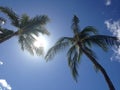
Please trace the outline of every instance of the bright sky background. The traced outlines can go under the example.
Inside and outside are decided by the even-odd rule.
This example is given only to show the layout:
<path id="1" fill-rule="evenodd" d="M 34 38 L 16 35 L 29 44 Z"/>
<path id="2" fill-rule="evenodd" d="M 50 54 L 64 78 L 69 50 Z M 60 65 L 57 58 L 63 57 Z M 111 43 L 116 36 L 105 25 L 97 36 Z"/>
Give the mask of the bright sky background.
<path id="1" fill-rule="evenodd" d="M 17 40 L 17 37 L 15 37 L 1 44 L 0 45 L 0 84 L 1 88 L 6 88 L 6 90 L 108 90 L 108 87 L 104 79 L 102 74 L 100 72 L 96 73 L 90 61 L 89 63 L 89 59 L 84 56 L 82 58 L 81 62 L 79 66 L 79 74 L 78 83 L 76 83 L 73 79 L 70 71 L 67 64 L 66 51 L 61 53 L 57 54 L 53 60 L 47 63 L 45 61 L 42 57 L 32 56 L 28 54 L 28 53 L 21 50 Z M 79 17 L 80 21 L 80 27 L 83 28 L 86 26 L 91 25 L 97 28 L 98 29 L 100 34 L 110 35 L 114 35 L 119 37 L 120 27 L 120 0 L 25 0 L 0 0 L 0 6 L 6 6 L 11 8 L 15 11 L 20 15 L 24 13 L 26 13 L 32 17 L 37 15 L 41 15 L 44 14 L 48 15 L 51 20 L 49 24 L 47 24 L 47 29 L 51 32 L 50 36 L 45 38 L 48 40 L 48 46 L 52 46 L 55 42 L 59 38 L 63 36 L 72 36 L 71 23 L 74 14 L 75 14 Z M 116 89 L 116 90 L 120 90 L 120 71 L 119 73 L 120 66 L 120 62 L 119 64 L 120 59 L 119 58 L 118 59 L 120 50 L 119 49 L 115 49 L 114 48 L 115 54 L 111 48 L 108 53 L 103 52 L 102 50 L 96 47 L 94 49 L 97 54 L 98 58 L 99 61 L 106 70 L 110 77 Z M 16 30 L 16 29 L 12 27 L 7 22 L 6 26 L 10 29 Z M 4 15 L 0 13 L 0 16 L 4 16 Z"/>

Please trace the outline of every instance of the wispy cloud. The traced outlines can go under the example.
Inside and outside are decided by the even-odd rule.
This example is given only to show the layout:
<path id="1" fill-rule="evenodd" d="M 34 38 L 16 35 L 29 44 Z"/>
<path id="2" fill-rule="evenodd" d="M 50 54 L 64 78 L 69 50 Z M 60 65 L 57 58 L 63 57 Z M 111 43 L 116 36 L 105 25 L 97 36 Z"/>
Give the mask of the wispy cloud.
<path id="1" fill-rule="evenodd" d="M 108 31 L 109 29 L 111 33 L 112 32 L 114 36 L 118 37 L 120 40 L 120 20 L 114 21 L 111 19 L 110 20 L 106 20 L 105 23 L 107 27 Z M 120 62 L 120 46 L 118 47 L 113 48 L 114 53 L 112 57 L 111 56 L 111 60 L 116 60 Z"/>
<path id="2" fill-rule="evenodd" d="M 106 7 L 107 6 L 111 5 L 111 0 L 106 0 L 105 3 Z"/>
<path id="3" fill-rule="evenodd" d="M 0 90 L 12 90 L 11 86 L 9 85 L 5 79 L 0 79 Z"/>

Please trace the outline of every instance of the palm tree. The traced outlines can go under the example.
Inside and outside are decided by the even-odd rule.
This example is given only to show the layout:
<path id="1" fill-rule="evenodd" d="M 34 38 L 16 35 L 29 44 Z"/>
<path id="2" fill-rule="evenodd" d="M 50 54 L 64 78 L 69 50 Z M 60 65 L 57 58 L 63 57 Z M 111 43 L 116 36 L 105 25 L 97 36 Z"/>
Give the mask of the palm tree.
<path id="1" fill-rule="evenodd" d="M 30 18 L 27 14 L 23 14 L 21 17 L 16 14 L 11 8 L 0 6 L 0 11 L 7 15 L 9 18 L 11 22 L 11 24 L 17 28 L 17 31 L 13 30 L 5 29 L 1 27 L 0 28 L 0 32 L 1 30 L 2 34 L 0 34 L 0 43 L 1 43 L 9 39 L 14 36 L 18 36 L 19 40 L 18 40 L 21 46 L 22 51 L 23 50 L 27 49 L 25 50 L 29 51 L 30 54 L 34 55 L 36 53 L 38 55 L 42 55 L 43 53 L 43 48 L 41 47 L 38 48 L 34 46 L 34 43 L 36 40 L 34 36 L 38 36 L 37 37 L 41 34 L 39 33 L 43 34 L 48 35 L 50 34 L 45 27 L 46 24 L 49 20 L 48 16 L 44 15 L 36 16 L 32 18 Z M 3 19 L 1 18 L 0 20 L 2 21 Z"/>
<path id="2" fill-rule="evenodd" d="M 50 48 L 47 53 L 45 57 L 45 58 L 47 61 L 53 58 L 56 53 L 62 49 L 67 48 L 65 47 L 69 47 L 69 49 L 67 53 L 68 60 L 68 64 L 70 68 L 72 74 L 75 80 L 77 81 L 78 73 L 77 68 L 81 58 L 81 55 L 85 54 L 89 59 L 95 66 L 98 70 L 100 70 L 104 77 L 108 85 L 110 90 L 115 90 L 114 86 L 109 77 L 107 73 L 103 67 L 99 64 L 96 58 L 95 54 L 91 48 L 91 46 L 95 44 L 97 45 L 105 51 L 107 51 L 109 45 L 110 46 L 114 45 L 118 46 L 119 44 L 118 39 L 115 37 L 104 35 L 98 35 L 97 31 L 94 27 L 90 26 L 85 27 L 83 30 L 80 30 L 78 23 L 79 25 L 79 18 L 75 15 L 74 14 L 72 27 L 73 33 L 73 37 L 63 37 L 58 40 L 53 47 Z"/>

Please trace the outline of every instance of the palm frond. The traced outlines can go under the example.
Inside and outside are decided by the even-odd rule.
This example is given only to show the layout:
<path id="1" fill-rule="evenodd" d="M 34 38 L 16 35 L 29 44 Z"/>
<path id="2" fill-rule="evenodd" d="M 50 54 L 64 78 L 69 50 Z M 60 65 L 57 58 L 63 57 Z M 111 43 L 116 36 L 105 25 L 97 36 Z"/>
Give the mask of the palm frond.
<path id="1" fill-rule="evenodd" d="M 82 42 L 83 41 L 90 36 L 88 33 L 81 34 L 81 32 L 78 33 L 79 37 L 79 40 L 77 41 Z M 77 37 L 77 36 L 78 35 L 74 36 L 74 39 L 78 38 Z M 90 46 L 90 45 L 89 41 L 87 44 Z"/>
<path id="2" fill-rule="evenodd" d="M 115 46 L 113 45 L 118 46 L 120 45 L 119 39 L 116 37 L 104 35 L 94 35 L 92 36 L 91 36 L 85 39 L 84 42 L 85 42 L 89 41 L 98 45 L 99 46 L 105 51 L 108 49 L 108 46 Z"/>
<path id="3" fill-rule="evenodd" d="M 29 42 L 26 38 L 24 41 L 24 48 L 32 55 L 34 55 L 34 52 L 32 44 L 30 42 L 30 40 Z"/>
<path id="4" fill-rule="evenodd" d="M 80 42 L 81 42 L 85 39 L 89 37 L 93 34 L 97 34 L 97 30 L 93 27 L 91 26 L 89 26 L 87 27 L 80 32 L 78 33 Z M 86 45 L 91 46 L 91 43 L 89 41 L 85 43 L 88 44 Z"/>
<path id="5" fill-rule="evenodd" d="M 2 28 L 0 28 L 0 33 L 1 31 L 0 35 L 0 39 L 7 37 L 9 35 L 13 34 L 15 32 L 13 31 L 8 29 Z"/>
<path id="6" fill-rule="evenodd" d="M 49 59 L 52 59 L 57 52 L 64 49 L 70 45 L 73 39 L 69 37 L 63 37 L 61 38 L 56 42 L 54 46 L 49 49 L 45 57 L 45 58 L 48 62 Z"/>
<path id="7" fill-rule="evenodd" d="M 79 54 L 78 49 L 74 44 L 69 50 L 67 54 L 68 60 L 68 64 L 72 73 L 73 78 L 77 81 L 78 73 L 77 69 L 78 67 L 78 63 L 79 59 L 78 61 L 79 57 Z"/>
<path id="8" fill-rule="evenodd" d="M 11 9 L 7 7 L 4 7 L 0 6 L 0 11 L 4 13 L 8 16 L 11 21 L 11 25 L 12 24 L 17 27 L 19 26 L 19 16 Z"/>
<path id="9" fill-rule="evenodd" d="M 91 33 L 96 34 L 98 33 L 96 28 L 95 28 L 92 26 L 88 26 L 84 28 L 80 33 L 81 34 L 86 34 L 84 33 L 93 34 Z"/>
<path id="10" fill-rule="evenodd" d="M 44 48 L 42 47 L 37 47 L 39 48 L 34 47 L 35 49 L 34 50 L 37 56 L 38 55 L 39 56 L 44 55 Z"/>
<path id="11" fill-rule="evenodd" d="M 74 40 L 73 38 L 69 37 L 63 37 L 59 39 L 56 43 L 57 44 L 65 42 L 69 42 L 69 44 L 73 44 Z"/>
<path id="12" fill-rule="evenodd" d="M 74 15 L 73 19 L 72 22 L 73 20 L 72 26 L 71 26 L 73 31 L 75 35 L 79 33 L 79 24 L 78 26 L 79 22 L 79 18 L 75 15 Z"/>
<path id="13" fill-rule="evenodd" d="M 79 47 L 78 56 L 78 61 L 80 64 L 82 54 L 84 53 L 82 51 Z"/>
<path id="14" fill-rule="evenodd" d="M 74 44 L 69 50 L 67 53 L 68 60 L 68 64 L 70 67 L 71 61 L 74 61 L 72 59 L 77 51 L 76 48 L 76 46 Z M 77 56 L 76 59 L 77 61 Z"/>
<path id="15" fill-rule="evenodd" d="M 85 43 L 85 45 L 90 46 L 90 47 L 95 44 L 96 45 L 97 45 L 102 49 L 105 51 L 109 50 L 108 49 L 108 45 L 102 40 L 99 40 L 95 38 L 90 39 L 92 38 L 86 38 L 88 39 L 84 39 L 83 43 Z"/>
<path id="16" fill-rule="evenodd" d="M 20 20 L 20 28 L 24 27 L 25 26 L 26 26 L 29 21 L 30 17 L 26 14 L 23 14 Z"/>
<path id="17" fill-rule="evenodd" d="M 19 40 L 18 40 L 21 46 L 22 51 L 23 50 L 27 50 L 31 55 L 35 55 L 35 54 L 39 56 L 43 55 L 44 53 L 44 48 L 42 47 L 37 47 L 34 45 L 34 41 L 35 43 L 37 41 L 35 37 L 33 36 L 35 35 L 27 34 L 21 34 L 23 35 L 19 35 Z"/>
<path id="18" fill-rule="evenodd" d="M 35 28 L 39 26 L 44 25 L 49 21 L 49 18 L 45 15 L 42 15 L 38 16 L 33 17 L 35 18 L 30 19 L 28 23 L 26 23 L 28 24 L 22 27 L 23 30 L 27 30 L 31 28 Z"/>
<path id="19" fill-rule="evenodd" d="M 35 39 L 28 35 L 22 35 L 20 36 L 19 37 L 19 42 L 21 46 L 22 51 L 23 50 L 27 50 L 31 55 L 34 55 L 33 44 L 34 40 Z"/>
<path id="20" fill-rule="evenodd" d="M 25 38 L 22 34 L 20 37 L 19 35 L 19 40 L 18 41 L 21 46 L 21 48 L 23 51 L 25 47 L 24 46 L 24 40 Z"/>
<path id="21" fill-rule="evenodd" d="M 27 21 L 28 22 L 24 25 L 21 25 L 22 27 L 21 26 L 22 34 L 28 34 L 26 33 L 33 34 L 34 34 L 38 36 L 39 32 L 40 33 L 48 35 L 50 34 L 47 29 L 46 29 L 44 25 L 49 21 L 49 18 L 47 16 L 43 15 L 44 16 L 37 16 Z"/>
<path id="22" fill-rule="evenodd" d="M 45 25 L 42 25 L 37 27 L 33 30 L 43 34 L 50 35 L 50 31 L 49 33 L 48 30 L 43 26 Z"/>

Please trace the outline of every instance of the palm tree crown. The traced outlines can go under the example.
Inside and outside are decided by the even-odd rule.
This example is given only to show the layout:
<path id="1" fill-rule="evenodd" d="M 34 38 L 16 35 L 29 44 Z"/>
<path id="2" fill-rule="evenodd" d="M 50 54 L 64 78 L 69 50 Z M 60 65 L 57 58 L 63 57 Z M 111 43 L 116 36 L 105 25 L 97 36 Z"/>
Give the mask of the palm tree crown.
<path id="1" fill-rule="evenodd" d="M 102 72 L 109 86 L 110 90 L 114 90 L 114 87 L 106 72 L 102 66 L 97 62 L 96 57 L 94 52 L 90 49 L 92 45 L 96 44 L 97 45 L 105 51 L 107 51 L 109 45 L 110 46 L 114 45 L 118 46 L 119 44 L 118 39 L 115 37 L 104 35 L 98 35 L 97 30 L 92 26 L 88 26 L 86 27 L 82 30 L 80 30 L 78 23 L 79 25 L 79 19 L 75 14 L 72 21 L 73 22 L 72 25 L 72 29 L 74 34 L 73 37 L 63 37 L 58 40 L 53 47 L 50 48 L 47 53 L 45 58 L 46 58 L 47 62 L 50 59 L 52 59 L 56 53 L 57 52 L 64 48 L 69 47 L 69 49 L 67 53 L 68 60 L 68 64 L 72 73 L 73 76 L 76 81 L 77 81 L 78 74 L 78 70 L 77 72 L 79 61 L 80 63 L 81 56 L 83 53 L 91 60 L 96 67 L 98 69 Z"/>
<path id="2" fill-rule="evenodd" d="M 37 36 L 38 37 L 40 32 L 42 34 L 48 35 L 50 34 L 45 27 L 46 24 L 49 20 L 48 16 L 44 15 L 40 15 L 39 17 L 39 15 L 32 18 L 30 18 L 27 14 L 23 14 L 21 17 L 16 14 L 13 10 L 7 7 L 4 7 L 0 6 L 0 11 L 7 15 L 11 21 L 11 24 L 17 28 L 18 29 L 17 31 L 5 29 L 4 28 L 0 28 L 0 31 L 3 32 L 9 32 L 9 34 L 7 33 L 2 33 L 5 35 L 0 35 L 0 43 L 4 42 L 5 41 L 14 36 L 18 36 L 19 38 L 19 40 L 18 40 L 21 46 L 21 48 L 22 50 L 27 49 L 25 50 L 29 51 L 30 54 L 34 55 L 36 53 L 38 55 L 42 55 L 43 53 L 43 47 L 40 47 L 38 48 L 34 46 L 34 43 L 36 40 L 34 36 Z"/>

